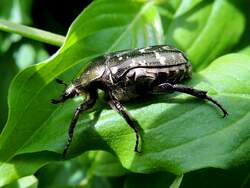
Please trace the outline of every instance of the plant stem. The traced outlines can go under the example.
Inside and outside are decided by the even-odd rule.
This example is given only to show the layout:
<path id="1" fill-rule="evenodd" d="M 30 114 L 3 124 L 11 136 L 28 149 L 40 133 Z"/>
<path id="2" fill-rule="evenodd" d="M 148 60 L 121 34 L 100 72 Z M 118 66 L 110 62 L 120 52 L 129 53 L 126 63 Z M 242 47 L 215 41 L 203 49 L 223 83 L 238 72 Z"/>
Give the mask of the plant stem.
<path id="1" fill-rule="evenodd" d="M 184 175 L 183 174 L 181 175 L 176 177 L 174 181 L 170 186 L 169 188 L 179 188 L 180 186 Z"/>
<path id="2" fill-rule="evenodd" d="M 0 30 L 8 32 L 15 33 L 34 40 L 60 47 L 63 43 L 65 39 L 65 37 L 60 35 L 49 32 L 35 28 L 15 23 L 0 19 Z"/>

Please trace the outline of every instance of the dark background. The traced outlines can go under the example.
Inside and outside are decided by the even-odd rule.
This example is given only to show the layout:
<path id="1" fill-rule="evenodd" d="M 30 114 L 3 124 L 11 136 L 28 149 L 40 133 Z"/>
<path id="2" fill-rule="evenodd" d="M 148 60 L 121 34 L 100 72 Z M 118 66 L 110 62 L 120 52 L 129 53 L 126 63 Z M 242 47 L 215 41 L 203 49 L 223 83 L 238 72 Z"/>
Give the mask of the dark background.
<path id="1" fill-rule="evenodd" d="M 93 1 L 91 0 L 70 0 L 72 1 L 64 0 L 37 0 L 33 1 L 32 15 L 33 21 L 33 26 L 41 29 L 66 36 L 67 31 L 70 25 L 81 12 L 86 7 Z M 49 53 L 52 54 L 58 49 L 57 47 L 50 45 L 46 45 L 46 47 Z"/>

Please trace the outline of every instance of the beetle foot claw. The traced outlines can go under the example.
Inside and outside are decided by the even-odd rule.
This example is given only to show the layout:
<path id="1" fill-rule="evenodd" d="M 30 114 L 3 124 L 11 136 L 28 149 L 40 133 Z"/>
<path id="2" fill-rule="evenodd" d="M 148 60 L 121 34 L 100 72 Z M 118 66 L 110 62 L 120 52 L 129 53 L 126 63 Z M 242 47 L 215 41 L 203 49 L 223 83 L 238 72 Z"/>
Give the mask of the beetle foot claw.
<path id="1" fill-rule="evenodd" d="M 139 154 L 143 152 L 142 151 L 136 150 L 134 150 L 135 152 Z"/>
<path id="2" fill-rule="evenodd" d="M 223 118 L 227 117 L 229 115 L 227 111 L 222 112 L 224 113 L 223 116 Z"/>
<path id="3" fill-rule="evenodd" d="M 137 148 L 139 147 L 137 145 L 134 149 L 134 152 L 138 153 L 142 153 L 141 149 Z"/>
<path id="4" fill-rule="evenodd" d="M 51 103 L 53 104 L 57 104 L 61 102 L 61 101 L 53 99 L 51 99 Z"/>
<path id="5" fill-rule="evenodd" d="M 67 86 L 67 84 L 62 80 L 58 78 L 56 78 L 55 81 L 59 84 Z"/>

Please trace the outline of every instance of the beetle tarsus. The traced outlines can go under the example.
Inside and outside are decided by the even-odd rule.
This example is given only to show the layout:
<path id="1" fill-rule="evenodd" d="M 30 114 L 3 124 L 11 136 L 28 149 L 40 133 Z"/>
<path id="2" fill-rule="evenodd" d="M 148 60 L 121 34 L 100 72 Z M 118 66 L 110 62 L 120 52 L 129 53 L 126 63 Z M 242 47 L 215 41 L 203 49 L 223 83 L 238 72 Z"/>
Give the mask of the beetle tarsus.
<path id="1" fill-rule="evenodd" d="M 229 115 L 227 111 L 225 110 L 223 106 L 211 97 L 207 95 L 203 98 L 210 101 L 216 105 L 223 113 L 223 118 L 224 118 Z"/>
<path id="2" fill-rule="evenodd" d="M 140 133 L 139 132 L 135 132 L 136 134 L 136 143 L 134 149 L 135 152 L 140 153 L 141 153 L 141 149 L 140 151 L 139 147 Z"/>

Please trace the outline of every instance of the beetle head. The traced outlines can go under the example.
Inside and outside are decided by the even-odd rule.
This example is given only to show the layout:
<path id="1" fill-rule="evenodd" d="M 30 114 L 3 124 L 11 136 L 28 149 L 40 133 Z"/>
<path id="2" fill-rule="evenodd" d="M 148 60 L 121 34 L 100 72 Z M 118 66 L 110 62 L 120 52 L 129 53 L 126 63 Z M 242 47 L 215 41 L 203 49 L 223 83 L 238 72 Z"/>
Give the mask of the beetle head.
<path id="1" fill-rule="evenodd" d="M 77 90 L 74 84 L 69 84 L 66 88 L 64 93 L 63 96 L 65 99 L 72 98 L 76 95 L 78 94 Z"/>
<path id="2" fill-rule="evenodd" d="M 60 99 L 56 100 L 57 99 L 53 99 L 50 101 L 54 104 L 60 103 L 66 101 L 66 100 L 74 97 L 79 94 L 74 83 L 72 83 L 68 85 L 61 80 L 57 79 L 56 80 L 57 83 L 65 85 L 66 87 L 63 94 L 62 94 Z"/>

